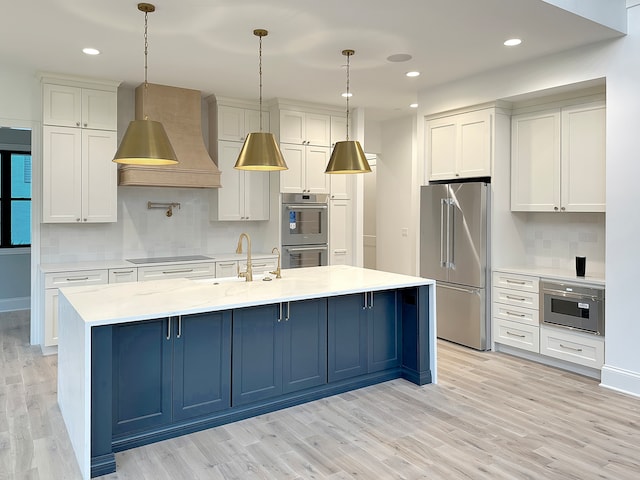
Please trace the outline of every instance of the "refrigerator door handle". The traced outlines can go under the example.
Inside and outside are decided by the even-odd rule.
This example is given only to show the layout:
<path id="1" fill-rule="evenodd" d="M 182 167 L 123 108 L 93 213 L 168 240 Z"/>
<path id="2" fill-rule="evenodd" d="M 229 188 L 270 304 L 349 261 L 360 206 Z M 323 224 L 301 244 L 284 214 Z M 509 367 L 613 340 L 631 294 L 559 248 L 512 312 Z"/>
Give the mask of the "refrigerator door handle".
<path id="1" fill-rule="evenodd" d="M 441 287 L 457 291 L 459 291 L 472 294 L 480 295 L 480 289 L 472 288 L 466 288 L 457 286 L 453 286 L 448 284 L 446 285 L 440 285 Z"/>
<path id="2" fill-rule="evenodd" d="M 453 247 L 455 240 L 455 205 L 453 199 L 449 199 L 448 202 L 449 211 L 448 220 L 449 224 L 447 229 L 449 237 L 448 242 L 448 268 L 455 269 L 455 248 Z"/>
<path id="3" fill-rule="evenodd" d="M 448 258 L 445 260 L 445 224 L 445 209 L 447 205 L 447 199 L 441 197 L 440 201 L 441 205 L 440 214 L 440 263 L 441 267 L 447 268 L 447 264 Z M 447 246 L 448 244 L 448 234 L 447 236 Z"/>

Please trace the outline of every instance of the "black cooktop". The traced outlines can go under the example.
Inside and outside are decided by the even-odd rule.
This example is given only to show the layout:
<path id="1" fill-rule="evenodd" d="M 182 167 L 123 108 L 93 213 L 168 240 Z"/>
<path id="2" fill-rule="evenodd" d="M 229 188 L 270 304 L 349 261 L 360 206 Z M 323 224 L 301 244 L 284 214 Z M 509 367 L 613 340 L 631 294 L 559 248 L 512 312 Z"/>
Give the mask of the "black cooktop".
<path id="1" fill-rule="evenodd" d="M 213 257 L 210 257 L 202 255 L 193 255 L 189 256 L 182 256 L 162 257 L 142 258 L 130 259 L 126 259 L 126 261 L 136 264 L 163 263 L 174 262 L 181 262 L 203 260 L 213 260 Z"/>

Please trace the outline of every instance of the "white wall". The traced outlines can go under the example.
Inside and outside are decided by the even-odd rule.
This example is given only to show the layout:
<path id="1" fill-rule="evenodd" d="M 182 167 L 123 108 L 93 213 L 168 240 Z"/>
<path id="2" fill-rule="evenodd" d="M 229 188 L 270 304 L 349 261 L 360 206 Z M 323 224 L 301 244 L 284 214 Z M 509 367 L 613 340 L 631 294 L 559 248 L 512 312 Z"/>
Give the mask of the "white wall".
<path id="1" fill-rule="evenodd" d="M 421 92 L 419 99 L 420 108 L 418 118 L 434 113 L 598 78 L 606 77 L 607 87 L 607 195 L 606 244 L 605 248 L 607 289 L 606 312 L 607 330 L 605 364 L 602 373 L 602 385 L 640 395 L 640 357 L 637 353 L 637 342 L 640 337 L 640 319 L 636 309 L 637 273 L 640 269 L 640 258 L 636 247 L 640 233 L 640 223 L 632 219 L 629 212 L 640 204 L 640 190 L 637 185 L 640 175 L 638 123 L 640 112 L 640 64 L 637 60 L 640 56 L 640 6 L 629 9 L 629 33 L 626 37 L 542 58 L 538 60 L 486 73 Z M 424 158 L 424 131 L 420 121 L 417 129 L 418 141 L 418 159 Z M 423 166 L 416 159 L 418 171 Z M 413 184 L 420 182 L 418 176 Z"/>
<path id="2" fill-rule="evenodd" d="M 382 152 L 377 161 L 376 182 L 377 240 L 376 260 L 377 270 L 416 275 L 416 240 L 419 230 L 419 223 L 415 221 L 415 203 L 412 198 L 413 192 L 409 187 L 414 181 L 414 158 L 416 153 L 415 144 L 416 121 L 415 116 L 407 116 L 382 123 Z"/>

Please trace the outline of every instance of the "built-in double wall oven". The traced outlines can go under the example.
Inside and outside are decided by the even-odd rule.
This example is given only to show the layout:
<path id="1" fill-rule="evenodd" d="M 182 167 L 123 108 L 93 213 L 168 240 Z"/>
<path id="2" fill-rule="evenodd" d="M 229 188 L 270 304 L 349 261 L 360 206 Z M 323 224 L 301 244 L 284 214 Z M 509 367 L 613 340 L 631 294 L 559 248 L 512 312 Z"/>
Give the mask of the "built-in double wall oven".
<path id="1" fill-rule="evenodd" d="M 604 287 L 599 287 L 548 281 L 542 280 L 541 285 L 540 308 L 542 315 L 542 323 L 548 325 L 562 327 L 597 335 L 604 336 L 605 326 L 604 310 L 605 294 Z"/>
<path id="2" fill-rule="evenodd" d="M 328 196 L 324 194 L 296 194 L 284 193 L 282 197 L 282 216 L 281 220 L 282 226 L 282 268 L 295 268 L 328 265 Z"/>

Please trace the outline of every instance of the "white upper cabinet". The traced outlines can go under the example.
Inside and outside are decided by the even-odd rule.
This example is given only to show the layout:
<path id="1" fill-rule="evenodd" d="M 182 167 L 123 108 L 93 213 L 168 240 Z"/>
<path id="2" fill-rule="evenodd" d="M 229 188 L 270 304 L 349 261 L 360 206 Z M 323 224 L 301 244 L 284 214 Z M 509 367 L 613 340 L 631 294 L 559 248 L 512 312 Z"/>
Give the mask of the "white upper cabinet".
<path id="1" fill-rule="evenodd" d="M 317 193 L 328 194 L 330 191 L 330 175 L 324 173 L 331 153 L 329 147 L 286 144 L 280 144 L 281 150 L 289 170 L 280 171 L 280 184 L 282 193 Z"/>
<path id="2" fill-rule="evenodd" d="M 310 113 L 290 110 L 280 110 L 280 143 L 285 143 L 301 145 L 330 146 L 331 140 L 331 119 L 330 115 Z"/>
<path id="3" fill-rule="evenodd" d="M 43 124 L 104 130 L 117 130 L 117 96 L 114 90 L 103 90 L 44 83 L 43 88 Z"/>
<path id="4" fill-rule="evenodd" d="M 113 222 L 117 221 L 117 165 L 112 161 L 117 145 L 116 132 L 52 126 L 43 126 L 43 223 L 82 223 Z"/>
<path id="5" fill-rule="evenodd" d="M 221 171 L 223 187 L 212 190 L 211 219 L 223 221 L 248 221 L 269 220 L 269 194 L 270 190 L 269 186 L 270 176 L 269 172 L 235 170 L 234 166 L 242 147 L 242 143 L 227 141 L 218 141 L 218 167 Z"/>
<path id="6" fill-rule="evenodd" d="M 486 177 L 491 175 L 492 146 L 492 120 L 494 113 L 494 109 L 484 109 L 430 120 L 426 122 L 426 147 L 427 177 L 429 181 L 479 177 Z"/>
<path id="7" fill-rule="evenodd" d="M 42 177 L 43 211 L 42 222 L 47 223 L 88 223 L 117 221 L 117 166 L 112 160 L 117 148 L 117 83 L 84 81 L 75 78 L 69 79 L 69 84 L 64 86 L 63 77 L 56 77 L 53 84 L 43 77 L 43 160 Z"/>
<path id="8" fill-rule="evenodd" d="M 587 212 L 605 212 L 605 102 L 593 102 L 588 104 L 576 105 L 513 116 L 512 121 L 511 211 Z"/>
<path id="9" fill-rule="evenodd" d="M 260 131 L 260 111 L 256 110 L 237 107 L 224 105 L 218 105 L 218 140 L 226 140 L 230 141 L 243 142 L 248 134 Z M 262 111 L 262 131 L 269 132 L 269 112 Z"/>

